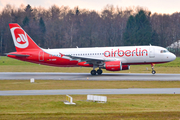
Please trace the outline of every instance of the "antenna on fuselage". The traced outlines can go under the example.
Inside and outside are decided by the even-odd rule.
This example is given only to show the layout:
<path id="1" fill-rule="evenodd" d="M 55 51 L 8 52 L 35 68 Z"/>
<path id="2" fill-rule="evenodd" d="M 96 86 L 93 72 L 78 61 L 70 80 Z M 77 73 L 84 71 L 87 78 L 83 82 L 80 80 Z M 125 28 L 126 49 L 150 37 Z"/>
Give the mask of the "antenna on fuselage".
<path id="1" fill-rule="evenodd" d="M 151 44 L 150 45 L 151 47 Z"/>

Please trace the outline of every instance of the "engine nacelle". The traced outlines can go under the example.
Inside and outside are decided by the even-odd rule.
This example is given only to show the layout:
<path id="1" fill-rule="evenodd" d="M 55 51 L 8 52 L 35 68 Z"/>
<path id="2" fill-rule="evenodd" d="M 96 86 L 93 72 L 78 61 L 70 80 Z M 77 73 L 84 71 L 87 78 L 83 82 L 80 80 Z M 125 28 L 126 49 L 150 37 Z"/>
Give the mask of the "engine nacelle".
<path id="1" fill-rule="evenodd" d="M 128 65 L 122 65 L 122 62 L 120 61 L 108 61 L 110 62 L 105 62 L 104 66 L 102 67 L 105 69 L 109 71 L 115 71 L 128 70 L 130 69 L 130 66 Z"/>
<path id="2" fill-rule="evenodd" d="M 129 70 L 130 69 L 130 65 L 123 65 L 122 68 L 122 70 Z"/>
<path id="3" fill-rule="evenodd" d="M 105 62 L 104 67 L 106 70 L 111 71 L 118 71 L 122 70 L 122 65 L 121 61 L 111 61 L 109 62 Z"/>

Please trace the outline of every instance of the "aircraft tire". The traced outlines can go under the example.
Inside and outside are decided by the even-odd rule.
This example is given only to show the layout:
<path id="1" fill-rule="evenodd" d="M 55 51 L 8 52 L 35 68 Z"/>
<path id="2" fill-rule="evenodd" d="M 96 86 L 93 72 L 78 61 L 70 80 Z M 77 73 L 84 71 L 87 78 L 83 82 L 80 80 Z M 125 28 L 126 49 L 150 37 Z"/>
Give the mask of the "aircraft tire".
<path id="1" fill-rule="evenodd" d="M 100 69 L 98 69 L 97 72 L 98 75 L 101 75 L 102 74 L 102 70 Z"/>
<path id="2" fill-rule="evenodd" d="M 96 75 L 96 70 L 92 70 L 91 73 L 91 75 Z"/>
<path id="3" fill-rule="evenodd" d="M 156 74 L 156 71 L 154 70 L 152 70 L 152 74 Z"/>

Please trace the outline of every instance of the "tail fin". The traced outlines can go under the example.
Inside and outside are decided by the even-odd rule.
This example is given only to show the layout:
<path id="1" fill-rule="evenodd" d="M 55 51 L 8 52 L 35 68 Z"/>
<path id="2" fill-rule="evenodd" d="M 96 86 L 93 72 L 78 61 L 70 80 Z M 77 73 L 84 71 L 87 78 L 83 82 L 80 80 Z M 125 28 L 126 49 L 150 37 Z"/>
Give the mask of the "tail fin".
<path id="1" fill-rule="evenodd" d="M 29 36 L 18 24 L 14 23 L 10 23 L 9 25 L 12 36 L 15 46 L 17 52 L 21 52 L 26 50 L 37 49 L 41 49 Z"/>

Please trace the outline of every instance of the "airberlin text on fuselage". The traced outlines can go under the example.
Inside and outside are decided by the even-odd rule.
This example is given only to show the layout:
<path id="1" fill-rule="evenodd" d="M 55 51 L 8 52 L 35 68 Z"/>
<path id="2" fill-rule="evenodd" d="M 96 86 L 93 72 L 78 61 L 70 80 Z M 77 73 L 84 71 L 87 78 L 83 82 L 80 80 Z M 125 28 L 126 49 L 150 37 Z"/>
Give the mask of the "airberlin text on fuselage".
<path id="1" fill-rule="evenodd" d="M 141 50 L 141 48 L 137 48 L 134 50 L 124 50 L 126 51 L 122 50 L 118 49 L 119 50 L 113 50 L 113 49 L 110 51 L 108 51 L 108 50 L 104 52 L 104 56 L 107 57 L 116 57 L 117 54 L 119 57 L 128 56 L 126 57 L 135 56 L 145 56 L 143 55 L 148 56 L 148 51 L 145 49 Z"/>

